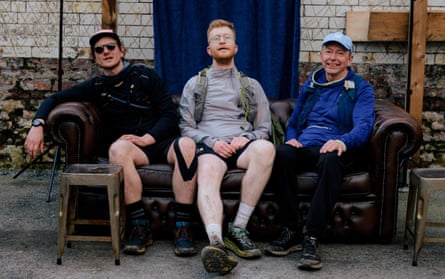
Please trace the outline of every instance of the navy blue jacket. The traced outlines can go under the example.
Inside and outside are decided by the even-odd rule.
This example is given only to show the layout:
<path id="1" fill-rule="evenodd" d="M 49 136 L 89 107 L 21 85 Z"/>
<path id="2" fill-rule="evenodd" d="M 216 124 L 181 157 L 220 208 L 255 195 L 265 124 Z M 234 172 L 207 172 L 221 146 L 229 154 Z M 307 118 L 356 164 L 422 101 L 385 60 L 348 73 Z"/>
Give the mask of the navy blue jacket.
<path id="1" fill-rule="evenodd" d="M 375 117 L 374 106 L 374 92 L 372 87 L 368 82 L 357 76 L 349 67 L 348 74 L 344 79 L 327 83 L 324 69 L 319 69 L 313 72 L 310 77 L 303 85 L 294 110 L 289 121 L 286 133 L 286 141 L 295 138 L 306 147 L 311 146 L 321 146 L 330 139 L 343 141 L 348 149 L 354 149 L 363 145 L 368 141 L 371 134 Z M 352 92 L 350 87 L 355 87 Z"/>

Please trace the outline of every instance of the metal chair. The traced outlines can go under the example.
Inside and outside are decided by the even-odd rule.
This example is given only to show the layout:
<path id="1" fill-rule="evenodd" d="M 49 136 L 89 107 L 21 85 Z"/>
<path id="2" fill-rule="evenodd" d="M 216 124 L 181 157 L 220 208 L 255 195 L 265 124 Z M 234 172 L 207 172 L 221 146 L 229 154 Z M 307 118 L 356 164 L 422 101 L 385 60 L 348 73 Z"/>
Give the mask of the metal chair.
<path id="1" fill-rule="evenodd" d="M 62 174 L 61 179 L 59 207 L 58 241 L 57 258 L 57 264 L 62 264 L 62 255 L 66 241 L 69 248 L 71 245 L 71 241 L 97 241 L 112 242 L 116 265 L 120 265 L 120 219 L 122 216 L 120 208 L 122 195 L 120 194 L 123 177 L 121 166 L 109 164 L 74 164 L 67 167 Z M 109 213 L 109 220 L 78 219 L 76 215 L 77 207 L 81 206 L 77 201 L 77 193 L 79 186 L 92 186 L 96 187 L 101 186 L 105 186 L 107 190 Z M 79 235 L 75 233 L 75 225 L 109 225 L 111 230 L 111 236 L 85 235 Z"/>
<path id="2" fill-rule="evenodd" d="M 424 243 L 429 242 L 445 242 L 445 237 L 425 237 L 425 227 L 445 227 L 445 223 L 429 221 L 427 217 L 428 209 L 431 193 L 434 191 L 445 191 L 445 168 L 418 168 L 412 170 L 410 174 L 410 179 L 411 183 L 408 196 L 408 201 L 406 219 L 404 234 L 404 249 L 408 249 L 409 236 L 413 237 L 414 243 L 412 265 L 417 266 L 418 255 Z"/>

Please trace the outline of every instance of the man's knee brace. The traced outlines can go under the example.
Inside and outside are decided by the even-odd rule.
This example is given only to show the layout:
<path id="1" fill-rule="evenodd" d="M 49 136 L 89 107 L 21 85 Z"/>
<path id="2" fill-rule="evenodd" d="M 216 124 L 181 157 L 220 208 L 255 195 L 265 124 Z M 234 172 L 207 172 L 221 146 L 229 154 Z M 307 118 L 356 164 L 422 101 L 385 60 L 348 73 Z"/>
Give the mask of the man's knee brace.
<path id="1" fill-rule="evenodd" d="M 177 158 L 179 170 L 184 181 L 188 181 L 192 179 L 196 172 L 197 168 L 197 160 L 196 153 L 194 156 L 192 161 L 190 165 L 190 167 L 188 167 L 180 150 L 179 143 L 179 139 L 174 140 L 174 150 Z"/>

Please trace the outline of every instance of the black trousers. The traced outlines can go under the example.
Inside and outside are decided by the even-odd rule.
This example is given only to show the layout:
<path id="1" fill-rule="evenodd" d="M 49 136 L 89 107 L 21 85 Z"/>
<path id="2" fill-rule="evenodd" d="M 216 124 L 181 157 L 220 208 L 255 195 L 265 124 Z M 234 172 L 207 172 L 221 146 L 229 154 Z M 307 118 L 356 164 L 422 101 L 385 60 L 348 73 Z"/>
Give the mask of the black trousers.
<path id="1" fill-rule="evenodd" d="M 303 225 L 299 223 L 299 202 L 295 185 L 295 178 L 297 174 L 306 171 L 317 171 L 319 178 L 315 191 L 312 198 L 305 227 L 305 234 L 310 236 L 319 238 L 324 230 L 331 215 L 331 212 L 337 200 L 340 190 L 340 186 L 342 181 L 345 159 L 352 161 L 347 151 L 340 156 L 335 152 L 320 154 L 320 147 L 309 147 L 297 148 L 283 143 L 277 150 L 270 182 L 270 187 L 272 187 L 277 195 L 280 210 L 284 225 L 295 231 L 301 231 Z"/>

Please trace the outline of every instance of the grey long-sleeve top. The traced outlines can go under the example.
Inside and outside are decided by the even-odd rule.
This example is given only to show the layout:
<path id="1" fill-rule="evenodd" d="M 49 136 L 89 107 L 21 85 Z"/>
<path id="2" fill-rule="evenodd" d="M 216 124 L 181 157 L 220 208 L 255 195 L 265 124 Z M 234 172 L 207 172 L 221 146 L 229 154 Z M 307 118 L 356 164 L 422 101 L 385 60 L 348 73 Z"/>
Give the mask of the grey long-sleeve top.
<path id="1" fill-rule="evenodd" d="M 244 110 L 240 104 L 240 93 L 241 85 L 237 69 L 235 67 L 230 69 L 225 70 L 210 68 L 207 75 L 208 79 L 207 92 L 201 121 L 197 123 L 194 116 L 195 108 L 194 90 L 197 82 L 197 75 L 188 80 L 183 90 L 180 102 L 180 111 L 181 119 L 180 124 L 181 134 L 192 138 L 198 143 L 203 143 L 212 147 L 217 140 L 229 142 L 235 137 L 240 136 L 244 136 L 250 139 L 268 139 L 271 132 L 271 125 L 269 103 L 262 87 L 258 81 L 252 78 L 251 79 L 254 95 L 257 106 L 257 114 L 252 124 L 244 119 Z"/>

